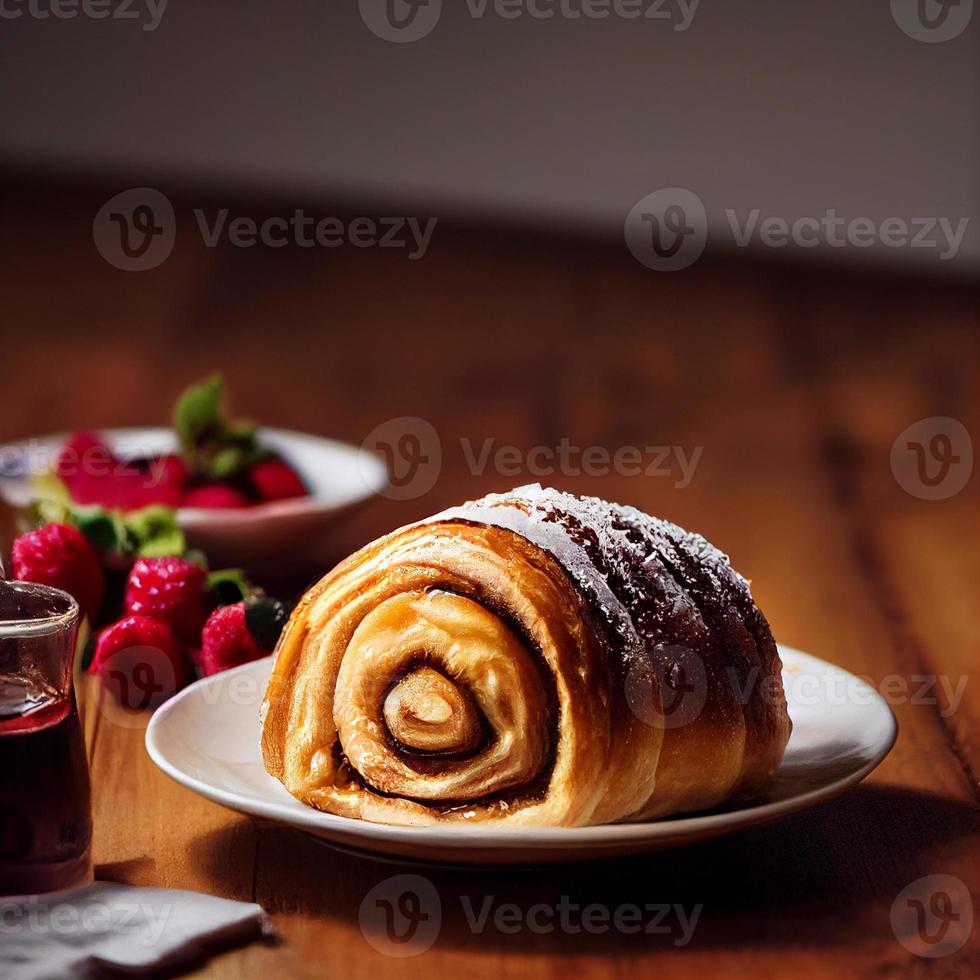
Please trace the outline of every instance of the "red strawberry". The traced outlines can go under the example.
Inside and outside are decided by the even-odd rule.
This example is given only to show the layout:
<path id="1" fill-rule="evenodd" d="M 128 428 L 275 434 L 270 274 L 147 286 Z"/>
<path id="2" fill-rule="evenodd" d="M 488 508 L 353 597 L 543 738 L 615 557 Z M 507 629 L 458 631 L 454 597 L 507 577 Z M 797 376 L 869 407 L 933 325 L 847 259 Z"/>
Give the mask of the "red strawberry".
<path id="1" fill-rule="evenodd" d="M 196 644 L 207 613 L 204 598 L 207 575 L 204 569 L 179 557 L 139 558 L 131 569 L 125 593 L 124 608 L 126 613 L 150 616 L 170 625 L 179 639 L 189 644 Z"/>
<path id="2" fill-rule="evenodd" d="M 108 508 L 125 511 L 141 509 L 153 502 L 152 494 L 147 491 L 152 478 L 127 465 L 116 467 L 114 472 L 108 476 L 90 479 L 71 488 L 73 499 L 82 504 L 98 504 Z"/>
<path id="3" fill-rule="evenodd" d="M 307 492 L 305 485 L 295 470 L 282 460 L 273 458 L 264 460 L 254 465 L 249 472 L 249 479 L 262 500 L 271 501 L 306 496 Z"/>
<path id="4" fill-rule="evenodd" d="M 133 499 L 141 506 L 157 504 L 175 508 L 180 507 L 184 494 L 184 487 L 188 476 L 186 465 L 180 457 L 175 455 L 166 455 L 152 460 L 140 470 L 138 487 L 134 488 L 135 492 Z"/>
<path id="5" fill-rule="evenodd" d="M 61 450 L 55 464 L 55 471 L 65 484 L 71 497 L 75 502 L 85 505 L 101 503 L 105 484 L 118 466 L 118 461 L 107 445 L 97 436 L 90 433 L 78 433 L 70 438 Z"/>
<path id="6" fill-rule="evenodd" d="M 179 455 L 169 454 L 151 461 L 150 470 L 159 474 L 159 481 L 162 485 L 183 487 L 186 482 L 188 474 L 187 465 Z"/>
<path id="7" fill-rule="evenodd" d="M 176 457 L 169 456 L 148 462 L 131 461 L 117 464 L 107 476 L 92 479 L 80 488 L 73 487 L 72 492 L 78 502 L 84 502 L 78 497 L 81 492 L 96 499 L 91 501 L 111 508 L 127 511 L 141 509 L 152 505 L 179 506 L 183 497 L 186 472 L 182 462 Z"/>
<path id="8" fill-rule="evenodd" d="M 105 587 L 104 574 L 97 554 L 91 544 L 77 528 L 66 524 L 49 524 L 25 534 L 14 540 L 12 551 L 12 569 L 14 578 L 59 588 L 71 594 L 79 604 L 82 614 L 93 623 L 103 601 Z"/>
<path id="9" fill-rule="evenodd" d="M 181 505 L 184 507 L 210 509 L 230 509 L 250 506 L 251 502 L 245 495 L 235 488 L 227 484 L 221 483 L 209 483 L 189 491 L 185 494 Z"/>
<path id="10" fill-rule="evenodd" d="M 78 433 L 67 441 L 56 460 L 55 471 L 68 488 L 71 498 L 81 505 L 97 505 L 120 510 L 134 510 L 157 504 L 173 507 L 180 505 L 187 476 L 186 468 L 179 456 L 169 455 L 146 462 L 119 460 L 99 437 L 90 433 Z"/>
<path id="11" fill-rule="evenodd" d="M 89 671 L 98 676 L 120 704 L 129 709 L 142 709 L 156 707 L 188 681 L 188 670 L 180 644 L 169 625 L 150 616 L 129 615 L 108 627 L 100 634 Z"/>
<path id="12" fill-rule="evenodd" d="M 105 476 L 110 472 L 116 461 L 114 455 L 104 441 L 93 433 L 83 432 L 71 436 L 59 452 L 54 468 L 57 476 L 70 485 L 75 482 L 83 482 L 94 476 Z"/>
<path id="13" fill-rule="evenodd" d="M 76 478 L 66 482 L 71 499 L 76 503 L 85 506 L 93 505 L 110 506 L 105 499 L 107 495 L 105 489 L 107 477 L 98 478 L 88 475 L 80 475 Z"/>
<path id="14" fill-rule="evenodd" d="M 248 627 L 244 602 L 222 607 L 211 614 L 202 631 L 202 645 L 198 662 L 203 675 L 209 676 L 254 660 L 271 653 L 271 649 L 261 649 Z"/>

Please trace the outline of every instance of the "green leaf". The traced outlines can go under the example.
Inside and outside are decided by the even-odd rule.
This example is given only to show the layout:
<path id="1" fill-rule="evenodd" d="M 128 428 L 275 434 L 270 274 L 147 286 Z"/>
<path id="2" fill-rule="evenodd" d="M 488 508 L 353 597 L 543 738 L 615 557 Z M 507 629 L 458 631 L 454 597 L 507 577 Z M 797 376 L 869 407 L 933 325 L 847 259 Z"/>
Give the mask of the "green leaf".
<path id="1" fill-rule="evenodd" d="M 76 508 L 73 517 L 73 521 L 99 553 L 115 551 L 126 551 L 129 545 L 127 533 L 123 519 L 117 512 L 108 511 L 100 507 Z"/>
<path id="2" fill-rule="evenodd" d="M 208 469 L 208 474 L 211 479 L 218 480 L 230 479 L 246 466 L 247 453 L 237 446 L 229 445 L 217 452 L 211 460 Z"/>
<path id="3" fill-rule="evenodd" d="M 180 397 L 175 406 L 173 423 L 183 455 L 193 463 L 197 457 L 200 441 L 210 433 L 221 428 L 220 406 L 223 393 L 223 379 L 219 374 L 186 390 Z"/>
<path id="4" fill-rule="evenodd" d="M 204 552 L 199 549 L 189 549 L 184 553 L 183 558 L 190 563 L 195 564 L 207 571 L 209 566 L 207 558 Z"/>
<path id="5" fill-rule="evenodd" d="M 33 529 L 51 523 L 71 523 L 71 510 L 59 502 L 45 498 L 38 498 L 30 503 L 24 510 L 25 518 L 24 524 L 27 529 Z"/>
<path id="6" fill-rule="evenodd" d="M 184 535 L 178 530 L 170 536 L 158 536 L 138 546 L 136 553 L 137 557 L 154 558 L 176 556 L 181 556 L 185 543 Z"/>
<path id="7" fill-rule="evenodd" d="M 32 476 L 30 482 L 34 492 L 34 498 L 23 510 L 23 519 L 20 523 L 28 529 L 39 527 L 49 523 L 72 523 L 72 505 L 67 488 L 53 473 L 43 473 Z"/>
<path id="8" fill-rule="evenodd" d="M 177 555 L 183 555 L 187 548 L 185 536 L 177 524 L 175 510 L 162 506 L 151 506 L 129 514 L 124 519 L 127 532 L 132 542 L 135 553 L 140 557 L 161 557 Z"/>
<path id="9" fill-rule="evenodd" d="M 239 421 L 228 427 L 226 434 L 227 442 L 238 447 L 247 454 L 253 454 L 258 452 L 256 428 L 253 424 Z"/>

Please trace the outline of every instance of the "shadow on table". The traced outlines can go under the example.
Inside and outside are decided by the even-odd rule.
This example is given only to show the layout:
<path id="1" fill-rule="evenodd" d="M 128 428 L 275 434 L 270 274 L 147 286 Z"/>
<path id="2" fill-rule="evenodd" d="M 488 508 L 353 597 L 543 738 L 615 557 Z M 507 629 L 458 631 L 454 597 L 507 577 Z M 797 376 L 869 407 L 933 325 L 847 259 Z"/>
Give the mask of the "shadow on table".
<path id="1" fill-rule="evenodd" d="M 254 898 L 270 912 L 293 912 L 342 920 L 355 928 L 362 899 L 375 886 L 394 875 L 417 874 L 434 884 L 441 909 L 440 947 L 556 954 L 596 953 L 625 955 L 658 946 L 721 946 L 734 949 L 761 945 L 841 945 L 858 939 L 895 946 L 888 913 L 897 892 L 920 876 L 962 870 L 980 831 L 980 812 L 969 805 L 920 792 L 888 786 L 864 786 L 828 803 L 760 828 L 666 852 L 592 863 L 502 868 L 458 868 L 380 861 L 336 850 L 300 832 L 243 822 L 200 840 L 194 855 L 213 876 L 220 895 L 226 860 L 257 861 Z M 625 906 L 637 906 L 641 913 L 619 913 L 628 930 L 616 925 L 615 913 Z M 584 906 L 597 906 L 607 911 L 584 913 Z M 512 903 L 519 911 L 500 909 Z"/>

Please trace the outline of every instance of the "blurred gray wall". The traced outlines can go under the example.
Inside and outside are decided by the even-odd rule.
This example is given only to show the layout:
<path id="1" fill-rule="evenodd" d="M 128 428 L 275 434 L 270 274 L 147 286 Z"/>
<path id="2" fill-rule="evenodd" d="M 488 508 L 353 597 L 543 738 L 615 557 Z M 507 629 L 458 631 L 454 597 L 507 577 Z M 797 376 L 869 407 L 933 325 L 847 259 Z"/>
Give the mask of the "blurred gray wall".
<path id="1" fill-rule="evenodd" d="M 709 215 L 709 246 L 732 247 L 727 209 L 793 219 L 834 210 L 847 217 L 971 219 L 955 261 L 941 261 L 935 248 L 847 248 L 842 253 L 851 261 L 896 263 L 971 274 L 980 268 L 980 111 L 980 16 L 953 39 L 928 44 L 900 30 L 888 0 L 701 0 L 684 30 L 678 0 L 643 0 L 641 7 L 670 18 L 549 18 L 472 15 L 480 0 L 446 0 L 431 34 L 411 43 L 394 43 L 372 34 L 354 0 L 169 0 L 154 30 L 145 0 L 132 4 L 140 19 L 29 17 L 25 0 L 6 0 L 0 30 L 2 163 L 13 168 L 54 168 L 72 174 L 110 173 L 127 186 L 177 178 L 220 191 L 233 186 L 275 195 L 298 206 L 314 202 L 421 209 L 427 213 L 514 219 L 621 236 L 625 217 L 637 200 L 661 187 L 682 186 L 699 195 Z M 968 15 L 973 0 L 961 0 L 956 16 Z"/>

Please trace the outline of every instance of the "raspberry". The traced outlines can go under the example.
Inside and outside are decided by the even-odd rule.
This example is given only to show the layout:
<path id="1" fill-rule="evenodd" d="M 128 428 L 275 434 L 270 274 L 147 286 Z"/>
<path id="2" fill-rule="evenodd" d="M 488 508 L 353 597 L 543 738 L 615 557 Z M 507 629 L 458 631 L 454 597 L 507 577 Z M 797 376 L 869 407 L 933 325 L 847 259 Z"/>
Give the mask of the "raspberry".
<path id="1" fill-rule="evenodd" d="M 204 569 L 179 557 L 139 558 L 130 572 L 124 598 L 125 613 L 149 616 L 170 625 L 177 637 L 185 643 L 196 644 L 207 613 L 204 598 L 207 576 Z"/>
<path id="2" fill-rule="evenodd" d="M 67 487 L 72 500 L 83 505 L 107 505 L 108 488 L 115 472 L 119 469 L 119 461 L 104 442 L 98 437 L 90 433 L 78 433 L 70 438 L 61 450 L 55 464 L 55 472 Z"/>
<path id="3" fill-rule="evenodd" d="M 139 506 L 148 506 L 154 504 L 175 508 L 180 507 L 184 494 L 184 489 L 188 474 L 186 465 L 180 457 L 175 455 L 168 455 L 151 460 L 147 465 L 145 472 L 141 472 L 139 480 L 141 486 L 137 488 L 135 496 Z"/>
<path id="4" fill-rule="evenodd" d="M 71 436 L 59 452 L 54 468 L 56 475 L 69 485 L 78 482 L 84 482 L 91 477 L 108 475 L 116 462 L 114 455 L 104 441 L 93 433 L 82 432 Z"/>
<path id="5" fill-rule="evenodd" d="M 145 615 L 129 615 L 103 630 L 98 639 L 94 656 L 89 671 L 97 676 L 120 704 L 129 709 L 143 709 L 156 707 L 183 686 L 188 678 L 187 666 L 179 643 L 170 626 L 159 620 Z"/>
<path id="6" fill-rule="evenodd" d="M 262 650 L 247 627 L 245 603 L 241 602 L 236 604 L 219 608 L 207 620 L 202 633 L 202 645 L 199 657 L 199 665 L 203 674 L 209 676 L 254 660 L 271 653 L 271 649 Z"/>
<path id="7" fill-rule="evenodd" d="M 306 496 L 307 491 L 301 479 L 294 469 L 282 460 L 276 459 L 267 459 L 256 464 L 249 470 L 249 479 L 262 500 L 271 501 Z"/>
<path id="8" fill-rule="evenodd" d="M 120 461 L 102 440 L 89 433 L 80 433 L 71 437 L 62 449 L 55 464 L 55 471 L 65 484 L 73 501 L 83 505 L 97 505 L 126 512 L 157 504 L 176 508 L 181 502 L 187 475 L 186 467 L 178 456 L 170 455 L 149 461 Z"/>
<path id="9" fill-rule="evenodd" d="M 91 544 L 77 528 L 66 524 L 49 524 L 25 534 L 14 540 L 12 551 L 12 572 L 15 579 L 51 586 L 64 590 L 75 598 L 83 615 L 93 624 L 102 604 L 105 588 L 104 574 L 97 554 Z"/>
<path id="10" fill-rule="evenodd" d="M 137 510 L 156 504 L 175 506 L 182 496 L 182 491 L 179 487 L 175 491 L 157 483 L 151 472 L 138 469 L 132 464 L 128 464 L 106 477 L 93 477 L 74 485 L 70 488 L 73 499 L 79 504 L 97 504 L 107 508 L 123 511 Z"/>
<path id="11" fill-rule="evenodd" d="M 245 495 L 235 488 L 227 484 L 219 483 L 210 483 L 188 491 L 184 496 L 181 506 L 192 508 L 215 509 L 231 509 L 250 506 L 251 502 Z"/>

